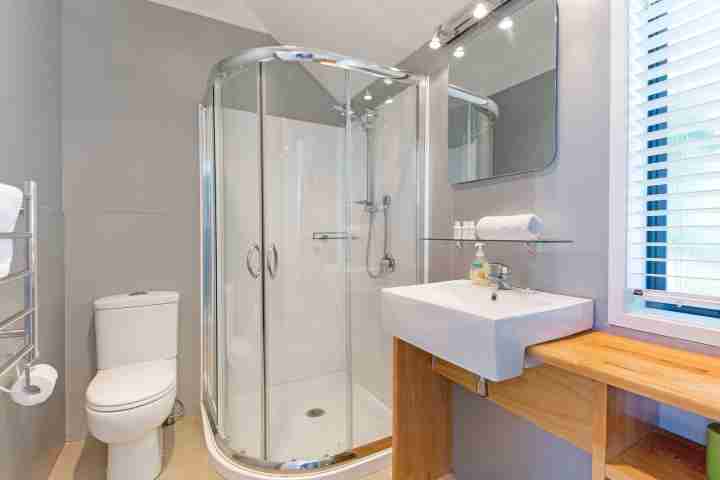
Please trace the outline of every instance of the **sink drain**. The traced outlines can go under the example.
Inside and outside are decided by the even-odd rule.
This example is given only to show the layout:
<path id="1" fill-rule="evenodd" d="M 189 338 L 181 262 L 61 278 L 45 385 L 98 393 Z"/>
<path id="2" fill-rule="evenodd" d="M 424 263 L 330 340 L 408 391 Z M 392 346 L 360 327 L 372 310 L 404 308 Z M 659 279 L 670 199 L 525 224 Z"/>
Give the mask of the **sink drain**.
<path id="1" fill-rule="evenodd" d="M 324 409 L 318 408 L 315 408 L 311 409 L 306 412 L 306 416 L 311 418 L 315 418 L 323 416 L 326 413 Z"/>

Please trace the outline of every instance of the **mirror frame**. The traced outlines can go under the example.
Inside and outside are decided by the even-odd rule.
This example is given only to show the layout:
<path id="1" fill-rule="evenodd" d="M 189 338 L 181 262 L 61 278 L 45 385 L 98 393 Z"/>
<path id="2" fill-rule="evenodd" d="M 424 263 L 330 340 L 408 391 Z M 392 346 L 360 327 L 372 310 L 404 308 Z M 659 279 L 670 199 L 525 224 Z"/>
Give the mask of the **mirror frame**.
<path id="1" fill-rule="evenodd" d="M 561 65 L 560 60 L 560 15 L 559 0 L 553 0 L 555 8 L 555 20 L 556 24 L 555 33 L 555 63 L 556 67 L 554 103 L 555 107 L 554 121 L 555 125 L 553 139 L 554 147 L 554 151 L 551 159 L 542 166 L 538 168 L 480 178 L 458 182 L 452 182 L 448 179 L 449 186 L 462 186 L 482 182 L 488 182 L 525 175 L 533 175 L 541 173 L 547 170 L 554 165 L 557 161 L 559 149 L 559 89 L 560 85 L 559 78 L 560 69 Z M 505 16 L 504 11 L 509 8 L 511 9 L 516 3 L 524 3 L 522 8 L 537 0 L 522 1 L 524 0 L 511 0 L 493 10 L 489 16 Z M 453 44 L 458 41 L 463 40 L 467 41 L 480 34 L 480 30 L 486 24 L 482 22 L 466 32 L 448 45 Z M 452 55 L 451 50 L 448 50 L 448 86 L 451 84 L 450 79 L 450 58 Z"/>

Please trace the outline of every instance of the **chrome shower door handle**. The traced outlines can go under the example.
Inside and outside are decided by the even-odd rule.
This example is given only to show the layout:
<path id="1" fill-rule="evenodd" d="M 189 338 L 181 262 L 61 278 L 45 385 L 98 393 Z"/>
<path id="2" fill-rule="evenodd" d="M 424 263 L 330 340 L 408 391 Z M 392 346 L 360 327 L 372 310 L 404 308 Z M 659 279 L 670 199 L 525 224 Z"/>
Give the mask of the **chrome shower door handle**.
<path id="1" fill-rule="evenodd" d="M 272 279 L 276 278 L 278 267 L 279 258 L 278 251 L 277 247 L 275 243 L 273 243 L 270 250 L 267 253 L 267 259 L 266 257 L 268 273 Z"/>
<path id="2" fill-rule="evenodd" d="M 255 279 L 259 278 L 261 273 L 260 266 L 261 250 L 259 245 L 256 242 L 248 251 L 246 258 L 246 266 L 249 274 Z M 255 254 L 256 262 L 255 262 L 257 266 L 254 266 L 252 260 L 253 254 Z"/>

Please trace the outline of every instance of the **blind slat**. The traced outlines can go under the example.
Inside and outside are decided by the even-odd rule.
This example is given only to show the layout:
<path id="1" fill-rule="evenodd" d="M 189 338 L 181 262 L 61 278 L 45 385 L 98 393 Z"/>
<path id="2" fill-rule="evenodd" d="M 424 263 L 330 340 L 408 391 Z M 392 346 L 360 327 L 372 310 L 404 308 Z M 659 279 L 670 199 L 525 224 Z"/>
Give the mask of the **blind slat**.
<path id="1" fill-rule="evenodd" d="M 693 10 L 687 10 L 673 14 L 668 14 L 637 29 L 641 40 L 635 45 L 640 55 L 667 43 L 680 43 L 692 41 L 713 31 L 713 27 L 717 25 L 720 17 L 720 4 L 715 2 L 697 11 Z"/>
<path id="2" fill-rule="evenodd" d="M 671 215 L 677 213 L 677 214 L 692 213 L 700 213 L 704 214 L 709 213 L 715 213 L 720 214 L 720 208 L 708 208 L 686 209 L 676 209 L 668 210 L 670 209 L 654 210 L 642 209 L 633 211 L 630 215 L 636 215 L 646 217 L 650 214 L 654 215 L 659 213 Z"/>
<path id="3" fill-rule="evenodd" d="M 641 148 L 639 148 L 631 153 L 634 155 L 639 155 L 646 156 L 667 154 L 674 153 L 682 153 L 686 152 L 691 148 L 701 148 L 715 151 L 720 149 L 720 135 L 714 135 L 708 138 L 690 139 L 682 144 L 664 145 Z"/>
<path id="4" fill-rule="evenodd" d="M 652 85 L 643 87 L 636 90 L 638 95 L 647 97 L 658 94 L 665 91 L 669 93 L 676 94 L 704 87 L 720 80 L 720 58 L 715 59 L 717 60 L 699 69 L 681 73 L 672 72 L 673 76 L 668 80 L 657 82 Z M 666 71 L 666 75 L 671 72 Z"/>
<path id="5" fill-rule="evenodd" d="M 720 28 L 716 27 L 720 24 L 720 11 L 711 15 L 707 24 L 703 23 L 699 26 L 695 24 L 692 29 L 674 31 L 670 30 L 657 36 L 657 46 L 649 48 L 642 47 L 632 56 L 630 66 L 635 69 L 646 68 L 665 60 L 671 61 L 688 57 L 720 43 Z M 665 48 L 657 49 L 661 46 Z"/>
<path id="6" fill-rule="evenodd" d="M 717 292 L 720 287 L 720 280 L 712 279 L 690 278 L 660 277 L 649 277 L 655 279 L 663 279 L 668 283 L 667 291 L 688 295 L 699 295 L 711 297 L 717 297 Z M 642 274 L 631 274 L 631 288 L 647 288 L 646 275 Z"/>
<path id="7" fill-rule="evenodd" d="M 700 122 L 714 118 L 720 117 L 720 99 L 699 105 L 694 105 L 689 107 L 668 109 L 667 113 L 655 115 L 650 117 L 646 115 L 637 121 L 637 125 L 632 127 L 633 130 L 647 131 L 648 127 L 662 124 L 671 121 L 683 124 L 690 124 L 694 122 Z"/>
<path id="8" fill-rule="evenodd" d="M 716 5 L 716 0 L 664 0 L 648 7 L 647 8 L 644 1 L 635 4 L 631 6 L 632 17 L 636 25 L 646 24 L 650 20 L 665 14 L 675 17 L 689 16 L 696 17 L 693 13 L 698 11 L 704 12 Z"/>
<path id="9" fill-rule="evenodd" d="M 648 81 L 666 75 L 671 75 L 673 76 L 685 74 L 692 71 L 696 71 L 715 63 L 720 51 L 720 46 L 711 46 L 703 45 L 703 49 L 685 57 L 673 59 L 672 62 L 664 63 L 651 69 L 644 68 L 634 73 L 633 80 L 639 83 L 639 85 L 647 85 Z"/>
<path id="10" fill-rule="evenodd" d="M 648 111 L 654 111 L 664 107 L 669 110 L 699 106 L 712 101 L 720 100 L 720 82 L 716 82 L 683 92 L 675 92 L 670 96 L 648 101 L 646 96 L 642 100 L 631 104 L 631 109 L 629 113 L 631 119 L 640 118 L 648 118 Z"/>
<path id="11" fill-rule="evenodd" d="M 717 269 L 720 264 L 720 257 L 718 258 L 704 258 L 700 259 L 684 258 L 674 258 L 671 262 L 682 264 L 708 263 L 716 266 Z M 657 258 L 652 257 L 640 256 L 631 257 L 632 260 L 649 261 L 657 261 Z M 669 261 L 664 263 L 670 263 Z"/>
<path id="12" fill-rule="evenodd" d="M 675 185 L 685 185 L 694 180 L 699 180 L 706 184 L 709 183 L 713 185 L 717 183 L 720 179 L 720 172 L 714 172 L 707 170 L 702 172 L 686 174 L 679 174 L 669 178 L 661 178 L 646 180 L 639 180 L 632 182 L 636 185 L 645 186 L 664 185 L 668 185 L 669 188 Z M 664 165 L 659 165 L 658 168 L 664 167 Z"/>
<path id="13" fill-rule="evenodd" d="M 635 200 L 640 199 L 644 199 L 649 201 L 662 200 L 671 200 L 676 201 L 679 199 L 681 200 L 685 198 L 700 197 L 700 200 L 703 200 L 706 195 L 715 194 L 720 194 L 720 188 L 716 189 L 692 191 L 679 193 L 666 194 L 658 195 L 653 195 L 652 198 L 644 194 L 641 196 L 638 195 L 630 198 Z"/>
<path id="14" fill-rule="evenodd" d="M 686 247 L 713 247 L 717 246 L 720 247 L 720 242 L 704 242 L 706 241 L 698 242 L 675 242 L 671 241 L 655 242 L 649 242 L 640 241 L 636 242 L 630 242 L 631 245 L 657 245 L 659 244 L 671 246 Z"/>
<path id="15" fill-rule="evenodd" d="M 675 292 L 643 289 L 642 298 L 647 301 L 651 301 L 675 304 L 698 306 L 698 307 L 716 309 L 720 308 L 720 299 L 709 296 L 691 295 Z"/>
<path id="16" fill-rule="evenodd" d="M 635 136 L 635 140 L 641 142 L 645 142 L 665 138 L 669 138 L 676 139 L 680 136 L 686 136 L 689 138 L 695 138 L 702 139 L 710 137 L 716 137 L 720 138 L 720 117 L 716 117 L 707 120 L 685 123 L 671 118 L 670 121 L 673 127 L 642 134 Z M 681 139 L 675 141 L 682 141 Z"/>

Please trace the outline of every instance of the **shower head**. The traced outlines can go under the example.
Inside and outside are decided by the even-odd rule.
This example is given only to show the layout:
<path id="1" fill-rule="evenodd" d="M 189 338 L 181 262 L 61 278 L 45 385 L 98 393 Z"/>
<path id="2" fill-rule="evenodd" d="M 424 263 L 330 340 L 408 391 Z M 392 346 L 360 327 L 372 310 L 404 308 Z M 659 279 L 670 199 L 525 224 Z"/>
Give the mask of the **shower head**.
<path id="1" fill-rule="evenodd" d="M 370 108 L 365 108 L 360 112 L 356 112 L 353 110 L 349 110 L 349 113 L 351 122 L 359 121 L 364 129 L 368 129 L 372 127 L 373 120 L 378 116 L 376 111 Z M 332 106 L 333 110 L 339 112 L 342 117 L 346 117 L 348 113 L 348 109 L 345 105 L 336 104 Z"/>

